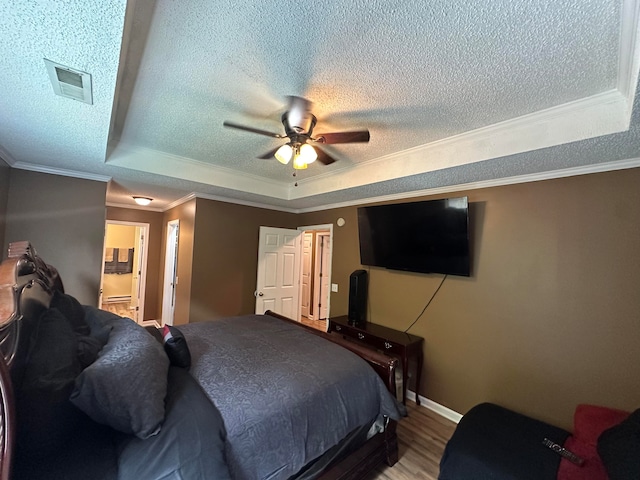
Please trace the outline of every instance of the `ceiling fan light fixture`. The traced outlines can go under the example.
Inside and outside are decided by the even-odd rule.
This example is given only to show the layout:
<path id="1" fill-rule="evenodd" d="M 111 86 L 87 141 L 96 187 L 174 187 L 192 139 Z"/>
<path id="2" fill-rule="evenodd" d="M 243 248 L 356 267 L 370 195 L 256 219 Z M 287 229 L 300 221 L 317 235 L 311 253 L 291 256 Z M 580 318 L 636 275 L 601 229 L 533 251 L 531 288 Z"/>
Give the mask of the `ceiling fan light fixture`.
<path id="1" fill-rule="evenodd" d="M 137 196 L 133 196 L 134 201 L 139 205 L 144 206 L 146 206 L 150 204 L 153 199 L 148 197 Z"/>
<path id="2" fill-rule="evenodd" d="M 308 144 L 304 144 L 300 146 L 298 157 L 307 165 L 312 163 L 316 160 L 318 155 L 314 148 Z"/>
<path id="3" fill-rule="evenodd" d="M 295 155 L 293 162 L 293 165 L 294 169 L 298 170 L 305 169 L 309 166 L 305 163 L 303 158 L 299 155 Z"/>
<path id="4" fill-rule="evenodd" d="M 293 148 L 289 144 L 285 144 L 276 151 L 274 155 L 277 160 L 284 165 L 288 164 L 293 156 Z"/>

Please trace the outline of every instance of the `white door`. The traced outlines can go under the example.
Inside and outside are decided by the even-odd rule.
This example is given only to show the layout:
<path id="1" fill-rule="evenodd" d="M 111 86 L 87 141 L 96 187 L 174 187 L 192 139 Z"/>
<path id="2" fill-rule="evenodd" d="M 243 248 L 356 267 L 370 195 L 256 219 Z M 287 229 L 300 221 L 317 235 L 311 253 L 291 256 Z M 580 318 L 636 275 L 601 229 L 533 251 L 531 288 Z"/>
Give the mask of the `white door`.
<path id="1" fill-rule="evenodd" d="M 314 312 L 318 312 L 316 320 L 327 319 L 328 313 L 328 300 L 330 293 L 330 275 L 331 253 L 330 234 L 322 232 L 317 234 L 316 246 L 315 265 L 316 278 L 314 282 Z"/>
<path id="2" fill-rule="evenodd" d="M 179 234 L 179 220 L 174 220 L 167 223 L 167 234 L 165 258 L 165 268 L 163 292 L 162 325 L 173 325 L 174 318 L 175 304 L 176 286 L 178 282 L 177 269 Z"/>
<path id="3" fill-rule="evenodd" d="M 312 296 L 313 254 L 313 233 L 305 232 L 303 236 L 302 257 L 301 297 L 301 315 L 310 318 L 314 313 L 311 307 L 312 303 Z"/>
<path id="4" fill-rule="evenodd" d="M 267 309 L 298 321 L 300 308 L 299 299 L 301 268 L 301 245 L 302 231 L 279 228 L 260 226 L 256 291 L 256 314 L 263 314 Z"/>
<path id="5" fill-rule="evenodd" d="M 146 233 L 147 227 L 135 226 L 135 233 L 137 246 L 134 252 L 134 267 L 132 283 L 132 290 L 131 307 L 134 312 L 136 322 L 142 323 L 144 319 L 144 296 L 146 280 L 146 264 L 147 250 Z"/>

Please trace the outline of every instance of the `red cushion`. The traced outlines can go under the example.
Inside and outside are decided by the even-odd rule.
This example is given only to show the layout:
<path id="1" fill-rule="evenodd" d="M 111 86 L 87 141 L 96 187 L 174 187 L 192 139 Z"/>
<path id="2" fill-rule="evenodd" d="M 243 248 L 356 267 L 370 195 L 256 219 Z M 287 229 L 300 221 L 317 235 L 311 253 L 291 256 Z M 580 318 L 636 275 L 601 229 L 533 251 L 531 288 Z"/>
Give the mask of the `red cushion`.
<path id="1" fill-rule="evenodd" d="M 585 443 L 596 448 L 598 438 L 603 431 L 620 423 L 626 419 L 630 413 L 625 411 L 599 406 L 582 404 L 577 406 L 574 415 L 574 427 L 573 436 Z"/>
<path id="2" fill-rule="evenodd" d="M 597 452 L 597 439 L 603 431 L 622 422 L 629 416 L 629 412 L 605 407 L 590 405 L 578 405 L 574 414 L 574 433 L 565 442 L 564 447 L 584 459 L 586 461 L 581 465 L 577 465 L 564 458 L 561 461 L 558 471 L 557 480 L 608 480 L 608 476 Z"/>

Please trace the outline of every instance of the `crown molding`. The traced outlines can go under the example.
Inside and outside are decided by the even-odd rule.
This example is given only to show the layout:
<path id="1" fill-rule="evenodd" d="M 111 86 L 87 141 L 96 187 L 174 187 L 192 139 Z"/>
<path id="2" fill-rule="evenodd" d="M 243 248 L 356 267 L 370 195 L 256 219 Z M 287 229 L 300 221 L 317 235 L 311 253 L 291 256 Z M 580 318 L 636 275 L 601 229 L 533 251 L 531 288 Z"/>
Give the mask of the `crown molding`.
<path id="1" fill-rule="evenodd" d="M 191 193 L 175 201 L 170 203 L 162 209 L 164 210 L 162 211 L 167 211 L 171 209 L 181 205 L 191 200 L 197 196 L 194 192 Z"/>
<path id="2" fill-rule="evenodd" d="M 108 176 L 73 170 L 63 169 L 60 168 L 22 162 L 16 162 L 10 166 L 17 169 L 63 176 L 96 181 L 107 183 L 113 178 Z"/>
<path id="3" fill-rule="evenodd" d="M 0 148 L 0 157 L 8 166 L 12 167 L 15 165 L 16 161 L 9 152 L 5 150 L 1 145 Z"/>
<path id="4" fill-rule="evenodd" d="M 250 192 L 284 200 L 288 200 L 289 190 L 288 184 L 246 173 L 241 173 L 232 169 L 218 166 L 177 155 L 119 142 L 112 150 L 106 163 L 130 169 L 157 174 L 161 175 L 230 189 Z"/>
<path id="5" fill-rule="evenodd" d="M 332 176 L 310 178 L 291 191 L 290 198 L 297 199 L 306 197 L 439 170 L 564 144 L 628 130 L 629 123 L 629 111 L 626 98 L 616 88 L 596 95 L 453 136 L 372 160 L 336 172 Z"/>
<path id="6" fill-rule="evenodd" d="M 285 212 L 288 213 L 301 213 L 298 209 L 291 208 L 278 206 L 257 202 L 238 200 L 220 196 L 196 193 L 195 196 L 198 198 L 236 204 L 246 206 L 272 210 Z"/>
<path id="7" fill-rule="evenodd" d="M 356 206 L 375 203 L 446 194 L 457 192 L 527 183 L 598 173 L 635 168 L 640 167 L 640 157 L 577 167 L 573 167 L 537 173 L 509 177 L 433 188 L 369 198 L 309 208 L 299 209 L 294 213 L 307 213 L 332 209 Z"/>
<path id="8" fill-rule="evenodd" d="M 122 204 L 114 202 L 107 202 L 104 204 L 108 207 L 120 208 L 127 209 L 131 209 L 147 211 L 162 213 L 166 210 L 162 208 L 150 207 L 145 207 L 135 204 Z"/>

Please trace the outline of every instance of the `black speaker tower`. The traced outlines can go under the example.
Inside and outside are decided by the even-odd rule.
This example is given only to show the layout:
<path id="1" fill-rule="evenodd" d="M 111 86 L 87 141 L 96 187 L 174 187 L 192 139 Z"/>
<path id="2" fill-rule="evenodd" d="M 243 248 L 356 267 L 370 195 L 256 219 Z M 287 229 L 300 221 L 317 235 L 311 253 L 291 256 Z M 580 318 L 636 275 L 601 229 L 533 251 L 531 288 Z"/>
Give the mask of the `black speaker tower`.
<path id="1" fill-rule="evenodd" d="M 368 273 L 364 270 L 356 270 L 350 275 L 349 290 L 349 295 L 348 318 L 350 324 L 355 325 L 364 325 L 366 322 L 367 298 L 368 290 Z"/>

